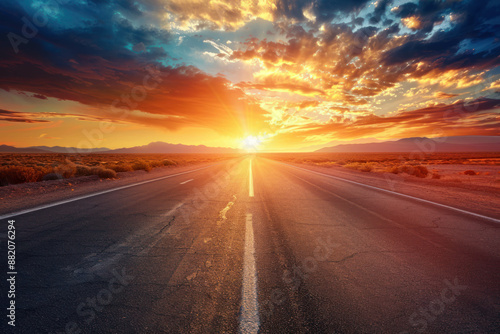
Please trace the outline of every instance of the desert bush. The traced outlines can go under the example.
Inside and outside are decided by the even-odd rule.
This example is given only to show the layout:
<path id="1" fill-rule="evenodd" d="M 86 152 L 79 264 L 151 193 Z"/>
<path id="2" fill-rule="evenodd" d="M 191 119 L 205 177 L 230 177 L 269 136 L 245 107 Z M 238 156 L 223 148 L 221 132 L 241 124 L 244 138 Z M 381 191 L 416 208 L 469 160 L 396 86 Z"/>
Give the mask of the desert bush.
<path id="1" fill-rule="evenodd" d="M 166 166 L 177 165 L 177 163 L 176 162 L 169 159 L 164 159 L 162 162 L 163 165 Z"/>
<path id="2" fill-rule="evenodd" d="M 151 160 L 153 161 L 149 161 L 149 165 L 150 164 L 152 168 L 160 167 L 163 166 L 163 162 L 160 160 Z"/>
<path id="3" fill-rule="evenodd" d="M 104 168 L 100 166 L 94 166 L 96 167 L 91 167 L 91 175 L 98 175 L 103 169 L 104 171 Z"/>
<path id="4" fill-rule="evenodd" d="M 360 164 L 358 163 L 348 163 L 343 166 L 343 167 L 356 170 L 359 169 Z"/>
<path id="5" fill-rule="evenodd" d="M 400 171 L 401 172 L 421 178 L 425 178 L 429 173 L 428 169 L 424 166 L 420 165 L 412 166 L 404 165 L 399 167 Z"/>
<path id="6" fill-rule="evenodd" d="M 92 172 L 92 168 L 91 168 L 87 166 L 81 165 L 77 165 L 76 164 L 75 169 L 76 167 L 75 176 L 88 176 L 93 175 Z"/>
<path id="7" fill-rule="evenodd" d="M 112 178 L 116 178 L 117 174 L 114 170 L 110 169 L 104 168 L 97 174 L 100 178 L 108 178 L 108 179 Z"/>
<path id="8" fill-rule="evenodd" d="M 432 175 L 432 179 L 440 179 L 441 177 L 441 175 L 437 173 L 433 173 Z"/>
<path id="9" fill-rule="evenodd" d="M 55 172 L 61 175 L 65 178 L 69 178 L 75 176 L 76 170 L 76 166 L 71 164 L 59 164 L 54 167 L 54 172 Z"/>
<path id="10" fill-rule="evenodd" d="M 113 164 L 108 166 L 108 168 L 113 170 L 116 172 L 125 172 L 132 171 L 134 170 L 130 164 L 126 163 L 120 163 L 118 164 Z"/>
<path id="11" fill-rule="evenodd" d="M 343 167 L 351 169 L 358 170 L 365 172 L 371 172 L 373 169 L 373 164 L 371 163 L 364 163 L 354 162 L 352 163 L 348 163 L 344 165 L 343 166 Z"/>
<path id="12" fill-rule="evenodd" d="M 477 175 L 477 173 L 475 171 L 471 170 L 468 170 L 464 171 L 464 174 L 467 175 Z"/>
<path id="13" fill-rule="evenodd" d="M 427 167 L 420 165 L 397 165 L 395 166 L 391 166 L 386 169 L 388 173 L 389 172 L 395 174 L 404 173 L 415 176 L 421 178 L 426 178 L 429 173 Z"/>
<path id="14" fill-rule="evenodd" d="M 151 171 L 152 167 L 151 166 L 148 162 L 142 161 L 136 161 L 132 166 L 133 169 L 136 170 L 144 170 L 148 172 Z"/>
<path id="15" fill-rule="evenodd" d="M 365 163 L 360 166 L 359 170 L 363 172 L 371 172 L 373 168 L 373 165 L 368 163 Z"/>
<path id="16" fill-rule="evenodd" d="M 115 178 L 117 175 L 115 171 L 111 169 L 100 167 L 91 167 L 92 175 L 96 175 L 100 178 Z"/>
<path id="17" fill-rule="evenodd" d="M 400 173 L 400 169 L 398 168 L 401 166 L 396 165 L 394 166 L 390 166 L 387 168 L 387 172 L 395 174 L 399 174 Z"/>
<path id="18" fill-rule="evenodd" d="M 41 181 L 46 172 L 43 168 L 33 167 L 18 166 L 14 166 L 4 167 L 0 168 L 0 184 L 4 185 L 11 184 L 15 184 L 27 182 L 36 182 Z"/>

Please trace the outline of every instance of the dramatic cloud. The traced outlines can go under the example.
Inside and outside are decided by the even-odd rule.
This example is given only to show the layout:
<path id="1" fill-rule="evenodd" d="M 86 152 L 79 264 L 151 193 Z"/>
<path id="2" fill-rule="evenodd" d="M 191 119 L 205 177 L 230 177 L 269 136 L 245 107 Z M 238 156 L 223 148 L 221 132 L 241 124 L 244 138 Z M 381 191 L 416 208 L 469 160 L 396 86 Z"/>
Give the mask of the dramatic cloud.
<path id="1" fill-rule="evenodd" d="M 449 134 L 498 134 L 500 62 L 500 4 L 495 1 L 396 1 L 258 0 L 220 1 L 198 0 L 132 0 L 68 2 L 50 6 L 39 1 L 24 0 L 19 2 L 9 1 L 0 4 L 0 74 L 0 93 L 10 99 L 0 102 L 0 121 L 11 127 L 22 124 L 55 122 L 57 118 L 83 122 L 103 121 L 116 123 L 135 131 L 140 127 L 153 127 L 169 133 L 189 129 L 203 129 L 227 138 L 240 138 L 249 134 L 266 136 L 269 148 L 297 147 L 326 142 L 335 138 L 394 137 L 412 134 L 426 136 L 440 130 Z M 46 131 L 41 138 L 61 138 L 59 134 Z M 77 110 L 64 110 L 70 101 Z"/>
<path id="2" fill-rule="evenodd" d="M 28 114 L 20 112 L 5 110 L 0 109 L 0 121 L 9 122 L 14 122 L 33 123 L 37 123 L 50 122 L 47 120 L 32 118 L 33 115 Z"/>

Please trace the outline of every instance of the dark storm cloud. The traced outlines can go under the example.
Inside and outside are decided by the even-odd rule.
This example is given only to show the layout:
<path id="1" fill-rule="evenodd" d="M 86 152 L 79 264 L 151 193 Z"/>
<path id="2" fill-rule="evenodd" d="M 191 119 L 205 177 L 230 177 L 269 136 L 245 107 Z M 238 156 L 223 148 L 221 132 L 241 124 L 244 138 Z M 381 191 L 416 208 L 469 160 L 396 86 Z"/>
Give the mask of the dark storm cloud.
<path id="1" fill-rule="evenodd" d="M 381 0 L 377 2 L 374 12 L 370 15 L 370 21 L 369 19 L 370 24 L 376 24 L 380 22 L 382 18 L 385 14 L 388 5 L 392 3 L 392 0 Z"/>
<path id="2" fill-rule="evenodd" d="M 291 18 L 299 20 L 304 20 L 305 18 L 303 12 L 307 9 L 311 9 L 319 21 L 324 22 L 331 20 L 340 14 L 344 14 L 354 12 L 365 6 L 370 1 L 366 0 L 318 0 L 314 1 L 308 0 L 301 0 L 297 1 L 291 0 L 279 0 L 276 4 L 276 9 L 275 14 L 278 18 L 282 17 Z"/>
<path id="3" fill-rule="evenodd" d="M 452 4 L 454 19 L 451 29 L 438 31 L 429 38 L 425 35 L 416 34 L 405 43 L 386 52 L 383 56 L 385 65 L 395 65 L 410 62 L 428 61 L 434 66 L 442 69 L 475 68 L 481 68 L 498 66 L 500 50 L 498 43 L 500 36 L 500 23 L 498 19 L 500 15 L 500 3 L 491 1 L 487 2 L 472 1 L 465 3 L 456 3 Z M 438 10 L 446 7 L 436 1 L 417 6 L 409 5 L 396 12 L 401 17 L 417 14 L 423 22 L 431 22 L 443 13 Z M 481 51 L 465 50 L 461 49 L 466 41 L 477 43 L 484 43 L 490 47 L 486 50 Z"/>

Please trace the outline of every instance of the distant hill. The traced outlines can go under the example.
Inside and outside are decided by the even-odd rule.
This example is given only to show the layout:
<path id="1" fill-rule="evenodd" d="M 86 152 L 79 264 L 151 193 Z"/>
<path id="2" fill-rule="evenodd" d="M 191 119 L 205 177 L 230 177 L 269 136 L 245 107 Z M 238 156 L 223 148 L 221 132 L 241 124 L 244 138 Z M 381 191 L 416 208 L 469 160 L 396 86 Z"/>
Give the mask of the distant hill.
<path id="1" fill-rule="evenodd" d="M 318 150 L 315 152 L 411 152 L 415 151 L 432 152 L 500 152 L 500 136 L 452 136 L 448 137 L 429 138 L 423 137 L 406 138 L 394 141 L 388 141 L 376 143 L 354 144 L 343 144 L 330 147 L 326 147 Z"/>
<path id="2" fill-rule="evenodd" d="M 83 149 L 79 149 L 72 147 L 66 147 L 56 146 L 52 147 L 44 146 L 34 146 L 29 148 L 34 149 L 39 149 L 47 152 L 60 153 L 66 153 L 70 152 L 71 153 L 75 152 L 82 153 L 98 153 L 105 152 L 111 150 L 108 148 L 101 148 Z"/>
<path id="3" fill-rule="evenodd" d="M 41 149 L 31 148 L 32 147 L 22 148 L 17 148 L 12 146 L 4 145 L 0 145 L 0 153 L 50 153 L 47 151 L 45 151 Z"/>
<path id="4" fill-rule="evenodd" d="M 209 147 L 202 145 L 195 146 L 195 145 L 172 144 L 163 142 L 153 142 L 147 145 L 128 148 L 117 149 L 108 151 L 105 153 L 238 153 L 242 151 L 236 149 L 220 147 Z"/>
<path id="5" fill-rule="evenodd" d="M 36 146 L 21 148 L 5 145 L 0 145 L 0 153 L 100 153 L 109 151 L 109 148 L 80 149 L 72 147 L 63 147 L 57 146 L 53 147 L 43 146 Z"/>
<path id="6" fill-rule="evenodd" d="M 163 142 L 153 142 L 148 145 L 116 149 L 112 150 L 108 148 L 80 149 L 72 147 L 64 147 L 56 146 L 52 147 L 44 146 L 36 146 L 21 148 L 5 145 L 0 145 L 0 153 L 144 153 L 223 153 L 240 153 L 241 151 L 237 149 L 218 147 L 209 147 L 202 145 L 195 146 L 195 145 L 172 144 Z"/>

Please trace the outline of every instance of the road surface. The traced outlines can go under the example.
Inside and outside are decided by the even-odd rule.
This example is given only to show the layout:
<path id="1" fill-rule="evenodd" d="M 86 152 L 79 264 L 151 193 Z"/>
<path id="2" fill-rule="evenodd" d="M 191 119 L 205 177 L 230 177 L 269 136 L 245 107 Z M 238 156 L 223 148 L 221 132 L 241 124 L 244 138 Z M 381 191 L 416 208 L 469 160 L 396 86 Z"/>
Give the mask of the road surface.
<path id="1" fill-rule="evenodd" d="M 498 220 L 485 218 L 348 182 L 258 157 L 248 156 L 195 171 L 14 216 L 16 231 L 16 327 L 6 326 L 9 332 L 22 333 L 415 333 L 498 333 L 500 326 L 500 236 Z M 8 288 L 2 279 L 2 309 L 7 308 L 5 292 Z M 2 253 L 6 254 L 6 242 L 2 239 Z M 2 226 L 6 226 L 8 218 L 3 217 Z"/>

